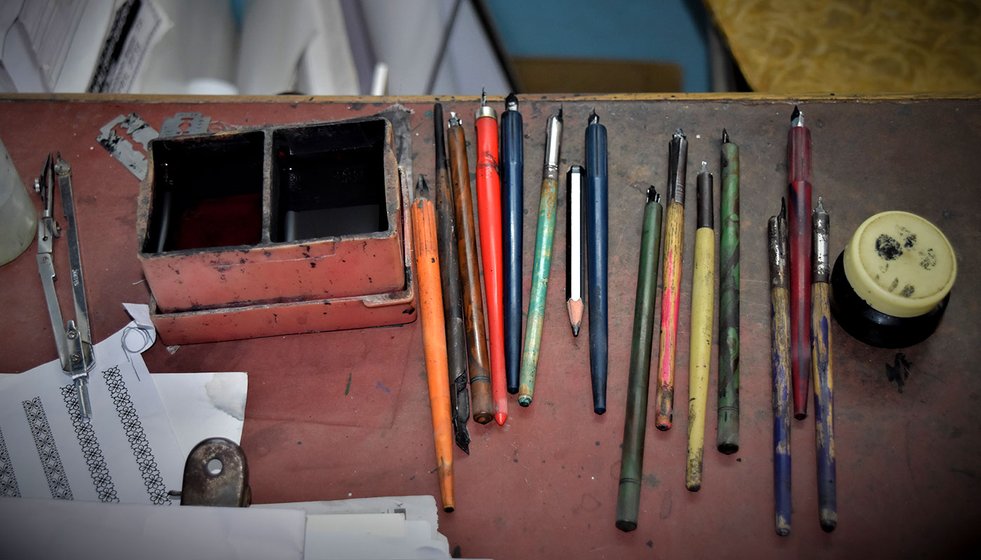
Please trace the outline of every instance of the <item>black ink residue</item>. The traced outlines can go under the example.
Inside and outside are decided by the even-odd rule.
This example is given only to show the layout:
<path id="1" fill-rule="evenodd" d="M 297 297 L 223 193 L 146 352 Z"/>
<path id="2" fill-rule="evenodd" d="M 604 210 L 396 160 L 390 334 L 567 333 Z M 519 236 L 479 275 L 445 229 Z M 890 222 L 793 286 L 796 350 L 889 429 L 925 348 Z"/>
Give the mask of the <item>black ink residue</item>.
<path id="1" fill-rule="evenodd" d="M 899 393 L 903 393 L 903 387 L 911 372 L 912 363 L 907 360 L 904 353 L 897 353 L 894 358 L 894 363 L 891 365 L 887 363 L 886 368 L 887 379 L 891 382 L 896 382 Z"/>
<path id="2" fill-rule="evenodd" d="M 895 291 L 898 286 L 899 280 L 898 278 L 894 278 L 894 279 L 890 285 L 888 290 L 890 293 Z"/>
<path id="3" fill-rule="evenodd" d="M 913 248 L 916 243 L 917 239 L 916 234 L 910 233 L 906 239 L 904 243 L 904 248 Z"/>
<path id="4" fill-rule="evenodd" d="M 903 252 L 899 243 L 895 238 L 885 234 L 882 234 L 877 238 L 875 247 L 877 252 L 882 259 L 890 261 L 894 260 L 903 254 Z"/>
<path id="5" fill-rule="evenodd" d="M 937 262 L 937 258 L 934 250 L 931 248 L 924 253 L 920 253 L 923 258 L 922 258 L 920 262 L 920 266 L 926 270 L 930 270 L 936 266 Z"/>
<path id="6" fill-rule="evenodd" d="M 900 293 L 901 296 L 906 297 L 911 297 L 915 290 L 914 286 L 913 286 L 909 284 L 905 285 Z"/>

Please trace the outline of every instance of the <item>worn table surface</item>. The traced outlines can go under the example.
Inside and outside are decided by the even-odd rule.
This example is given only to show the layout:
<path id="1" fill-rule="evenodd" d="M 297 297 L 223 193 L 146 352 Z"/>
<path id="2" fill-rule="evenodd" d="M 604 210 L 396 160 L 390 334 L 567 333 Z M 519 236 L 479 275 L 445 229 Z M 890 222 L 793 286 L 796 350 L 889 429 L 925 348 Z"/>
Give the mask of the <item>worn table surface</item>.
<path id="1" fill-rule="evenodd" d="M 768 300 L 764 227 L 786 189 L 786 135 L 793 102 L 776 98 L 612 98 L 564 98 L 565 123 L 560 168 L 582 162 L 585 119 L 594 108 L 608 128 L 610 168 L 610 353 L 609 412 L 596 417 L 590 407 L 587 334 L 572 338 L 564 308 L 564 258 L 553 259 L 536 399 L 531 409 L 513 407 L 506 427 L 472 425 L 472 455 L 456 454 L 457 512 L 440 515 L 440 531 L 468 557 L 520 558 L 720 557 L 937 556 L 977 549 L 981 504 L 981 380 L 973 370 L 981 362 L 978 197 L 975 158 L 981 139 L 980 99 L 912 100 L 809 99 L 801 103 L 813 135 L 814 189 L 831 213 L 833 254 L 839 253 L 851 232 L 871 213 L 893 209 L 914 211 L 941 227 L 958 253 L 959 275 L 945 319 L 932 339 L 903 351 L 914 366 L 902 391 L 885 374 L 897 351 L 869 348 L 834 327 L 839 528 L 824 535 L 817 522 L 813 419 L 793 422 L 794 528 L 789 538 L 776 537 L 773 528 Z M 626 382 L 644 192 L 651 183 L 662 192 L 666 183 L 668 140 L 678 126 L 688 134 L 690 184 L 701 159 L 718 175 L 721 128 L 740 146 L 742 164 L 741 449 L 732 457 L 707 449 L 702 491 L 689 494 L 684 486 L 687 414 L 680 406 L 671 432 L 648 430 L 639 529 L 627 535 L 614 528 Z M 438 493 L 419 323 L 407 326 L 185 346 L 172 353 L 159 343 L 144 356 L 152 372 L 248 370 L 250 385 L 243 445 L 249 459 L 255 501 L 272 502 Z M 118 114 L 136 112 L 156 128 L 176 112 L 197 111 L 213 118 L 212 128 L 331 120 L 373 114 L 396 102 L 290 98 L 219 100 L 140 98 L 66 100 L 37 98 L 0 101 L 0 134 L 26 184 L 35 176 L 47 151 L 58 150 L 73 163 L 79 226 L 94 334 L 103 339 L 128 321 L 120 303 L 149 300 L 136 255 L 135 213 L 138 181 L 95 141 L 99 128 Z M 0 371 L 22 371 L 56 357 L 32 248 L 0 271 Z M 525 296 L 527 300 L 546 119 L 561 99 L 522 99 L 525 122 Z M 433 174 L 432 115 L 427 99 L 403 101 L 412 111 L 413 173 Z M 686 396 L 691 259 L 685 259 L 678 358 L 679 402 Z M 444 105 L 464 117 L 473 162 L 473 99 L 443 99 Z M 686 255 L 691 255 L 695 213 L 690 205 L 686 214 Z M 564 193 L 555 243 L 565 247 Z M 716 419 L 711 405 L 706 440 L 713 443 Z"/>

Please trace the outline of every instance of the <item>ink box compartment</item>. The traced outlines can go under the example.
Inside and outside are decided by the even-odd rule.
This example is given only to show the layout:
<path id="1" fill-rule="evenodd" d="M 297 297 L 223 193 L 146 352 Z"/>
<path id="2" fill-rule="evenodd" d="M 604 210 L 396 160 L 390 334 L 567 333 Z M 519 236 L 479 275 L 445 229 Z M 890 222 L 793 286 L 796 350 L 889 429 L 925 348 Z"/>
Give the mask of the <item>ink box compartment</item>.
<path id="1" fill-rule="evenodd" d="M 137 216 L 138 256 L 151 293 L 151 314 L 162 338 L 169 344 L 224 340 L 405 323 L 414 319 L 410 250 L 406 231 L 408 194 L 396 160 L 392 123 L 383 117 L 345 121 L 283 126 L 157 139 L 150 143 L 147 175 L 141 186 Z"/>

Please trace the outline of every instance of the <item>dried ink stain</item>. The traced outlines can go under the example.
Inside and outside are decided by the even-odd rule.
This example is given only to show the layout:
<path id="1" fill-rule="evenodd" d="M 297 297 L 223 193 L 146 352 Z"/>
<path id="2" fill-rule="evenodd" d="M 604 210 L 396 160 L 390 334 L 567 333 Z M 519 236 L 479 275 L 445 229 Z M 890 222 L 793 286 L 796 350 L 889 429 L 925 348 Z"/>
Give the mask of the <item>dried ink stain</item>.
<path id="1" fill-rule="evenodd" d="M 904 353 L 897 353 L 894 357 L 894 361 L 892 365 L 886 363 L 886 373 L 888 381 L 897 383 L 898 393 L 903 393 L 903 388 L 911 372 L 912 363 L 908 361 Z"/>
<path id="2" fill-rule="evenodd" d="M 889 261 L 894 260 L 903 254 L 903 252 L 899 242 L 894 238 L 886 234 L 882 234 L 876 239 L 875 247 L 878 254 L 882 259 Z"/>

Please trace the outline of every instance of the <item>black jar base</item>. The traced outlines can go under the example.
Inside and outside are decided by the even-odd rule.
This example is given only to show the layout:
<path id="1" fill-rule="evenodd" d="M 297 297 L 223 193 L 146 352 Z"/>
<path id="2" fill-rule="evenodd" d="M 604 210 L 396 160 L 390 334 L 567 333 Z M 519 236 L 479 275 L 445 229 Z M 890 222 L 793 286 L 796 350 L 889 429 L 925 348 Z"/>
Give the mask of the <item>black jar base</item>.
<path id="1" fill-rule="evenodd" d="M 918 344 L 933 334 L 940 322 L 947 307 L 950 297 L 949 293 L 937 306 L 926 314 L 915 317 L 897 317 L 885 314 L 873 308 L 854 291 L 848 282 L 845 274 L 842 253 L 835 261 L 832 273 L 832 285 L 831 308 L 834 318 L 845 331 L 855 338 L 869 345 L 882 348 L 904 348 Z"/>

